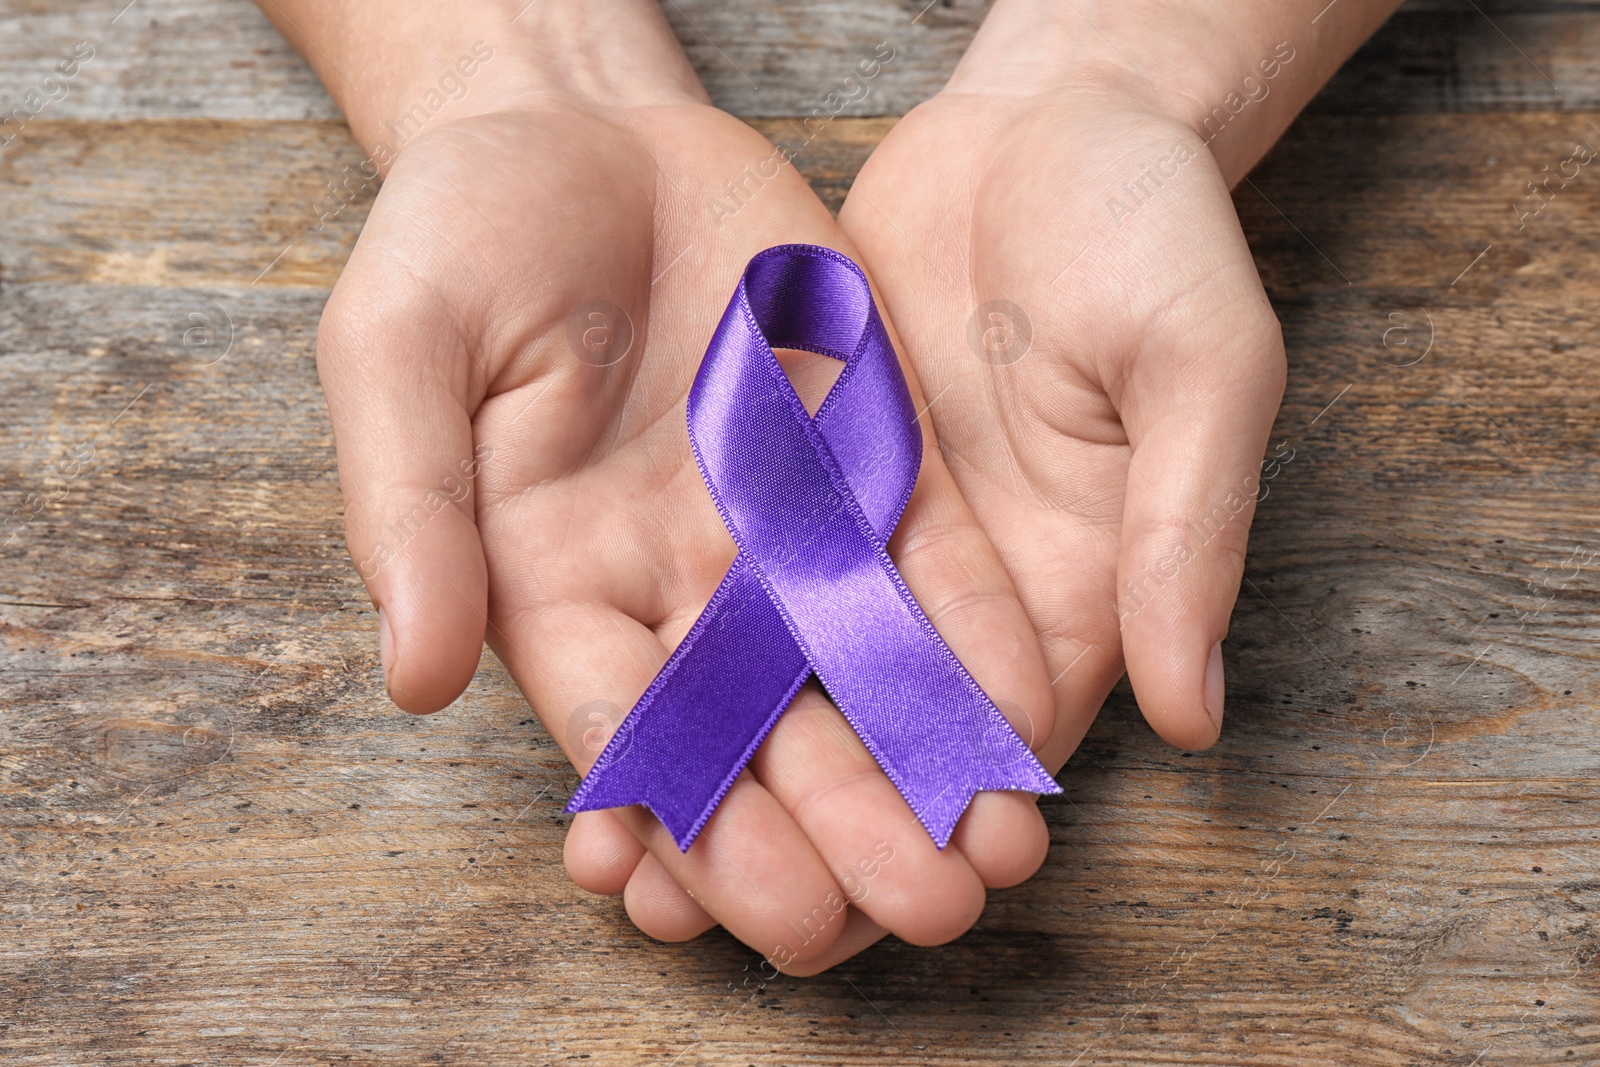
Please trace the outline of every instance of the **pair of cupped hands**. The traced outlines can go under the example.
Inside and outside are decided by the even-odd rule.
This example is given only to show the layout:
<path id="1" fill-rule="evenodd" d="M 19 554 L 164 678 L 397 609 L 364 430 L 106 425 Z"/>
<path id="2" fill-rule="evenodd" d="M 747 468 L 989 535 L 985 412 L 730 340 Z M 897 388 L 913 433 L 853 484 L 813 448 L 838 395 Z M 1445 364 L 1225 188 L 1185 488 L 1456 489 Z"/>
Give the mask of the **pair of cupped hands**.
<path id="1" fill-rule="evenodd" d="M 317 356 L 335 427 L 350 549 L 378 607 L 382 669 L 393 701 L 417 714 L 444 709 L 473 679 L 485 637 L 580 774 L 698 616 L 736 552 L 697 469 L 686 432 L 685 397 L 712 332 L 749 258 L 774 244 L 805 243 L 834 247 L 866 269 L 910 381 L 925 444 L 919 480 L 888 550 L 933 624 L 1051 772 L 1061 769 L 1124 669 L 1148 723 L 1173 745 L 1203 749 L 1219 736 L 1225 699 L 1221 645 L 1239 586 L 1256 477 L 1285 379 L 1281 339 L 1217 163 L 1196 131 L 1111 74 L 1026 89 L 968 59 L 950 85 L 895 126 L 865 164 L 836 220 L 800 175 L 757 131 L 712 106 L 675 43 L 659 43 L 622 85 L 475 100 L 441 115 L 398 153 L 321 322 Z M 659 940 L 689 939 L 719 924 L 791 975 L 821 972 L 890 933 L 921 946 L 956 938 L 980 917 L 987 889 L 1019 884 L 1042 864 L 1050 841 L 1034 795 L 982 792 L 941 852 L 814 680 L 799 694 L 686 855 L 646 810 L 620 809 L 577 814 L 565 843 L 566 866 L 578 886 L 623 897 L 633 923 Z M 572 343 L 575 319 L 597 328 L 632 331 L 621 358 L 603 367 Z M 794 360 L 791 373 L 812 407 L 827 385 L 826 359 Z"/>

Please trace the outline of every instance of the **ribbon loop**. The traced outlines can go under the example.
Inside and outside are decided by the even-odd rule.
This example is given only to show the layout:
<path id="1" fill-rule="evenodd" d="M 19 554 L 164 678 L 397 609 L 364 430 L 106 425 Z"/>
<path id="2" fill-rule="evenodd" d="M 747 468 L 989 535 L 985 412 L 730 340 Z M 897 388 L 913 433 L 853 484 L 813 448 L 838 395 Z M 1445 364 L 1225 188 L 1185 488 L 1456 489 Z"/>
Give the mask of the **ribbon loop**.
<path id="1" fill-rule="evenodd" d="M 770 249 L 752 259 L 711 341 L 688 398 L 688 423 L 698 465 L 739 554 L 699 619 L 629 715 L 624 755 L 608 761 L 614 737 L 567 807 L 570 812 L 639 802 L 654 811 L 685 851 L 795 694 L 813 672 L 941 849 L 975 793 L 983 789 L 1061 790 L 939 636 L 898 573 L 885 548 L 915 485 L 923 444 L 909 391 L 864 275 L 849 259 L 828 249 L 794 244 Z M 800 349 L 842 360 L 846 365 L 814 418 L 807 414 L 772 349 Z"/>

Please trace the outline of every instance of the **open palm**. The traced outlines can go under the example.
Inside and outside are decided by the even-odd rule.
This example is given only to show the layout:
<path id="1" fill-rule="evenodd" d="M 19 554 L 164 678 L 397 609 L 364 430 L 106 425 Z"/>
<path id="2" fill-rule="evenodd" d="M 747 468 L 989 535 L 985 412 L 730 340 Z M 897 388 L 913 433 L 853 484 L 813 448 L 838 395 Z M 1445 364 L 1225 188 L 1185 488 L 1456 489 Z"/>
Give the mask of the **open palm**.
<path id="1" fill-rule="evenodd" d="M 684 400 L 707 341 L 746 262 L 764 247 L 797 241 L 852 250 L 831 216 L 788 165 L 771 165 L 773 147 L 748 127 L 694 99 L 604 110 L 548 101 L 444 124 L 409 146 L 393 168 L 323 318 L 318 360 L 336 429 L 350 548 L 378 606 L 387 686 L 401 707 L 424 713 L 446 706 L 472 679 L 485 634 L 548 729 L 582 772 L 698 615 L 735 555 L 688 447 Z M 588 889 L 624 893 L 631 917 L 647 932 L 668 940 L 694 936 L 716 922 L 793 972 L 817 971 L 891 931 L 923 944 L 958 936 L 981 911 L 985 888 L 1026 878 L 1043 858 L 1047 835 L 1031 796 L 991 792 L 974 802 L 951 847 L 940 853 L 829 701 L 813 686 L 801 693 L 691 850 L 681 855 L 664 829 L 639 808 L 587 813 L 576 818 L 566 847 L 569 870 Z M 936 448 L 928 447 L 917 489 L 890 546 L 905 578 L 951 646 L 1036 745 L 1047 740 L 1053 715 L 1042 656 L 1003 567 L 956 491 Z M 706 192 L 759 171 L 738 213 L 708 211 Z M 793 362 L 802 397 L 827 388 L 827 360 Z M 824 916 L 801 942 L 790 931 L 802 918 Z M 856 891 L 863 860 L 873 861 L 870 891 Z"/>
<path id="2" fill-rule="evenodd" d="M 941 447 L 958 486 L 1003 558 L 1041 640 L 1054 690 L 1057 724 L 1040 758 L 1052 769 L 1066 762 L 1125 665 L 1143 712 L 1160 735 L 1187 748 L 1215 741 L 1222 717 L 1221 642 L 1238 588 L 1262 455 L 1285 380 L 1281 338 L 1222 179 L 1203 141 L 1183 124 L 1102 88 L 1025 95 L 945 91 L 897 124 L 866 164 L 840 217 L 863 254 L 931 404 Z"/>

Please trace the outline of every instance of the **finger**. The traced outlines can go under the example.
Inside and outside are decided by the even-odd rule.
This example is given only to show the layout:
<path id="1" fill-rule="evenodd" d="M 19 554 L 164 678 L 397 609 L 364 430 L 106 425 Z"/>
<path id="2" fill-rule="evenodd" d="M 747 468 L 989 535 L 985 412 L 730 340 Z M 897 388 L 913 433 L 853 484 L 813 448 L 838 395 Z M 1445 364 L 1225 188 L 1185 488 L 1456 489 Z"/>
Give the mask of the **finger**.
<path id="1" fill-rule="evenodd" d="M 1108 467 L 1126 465 L 1123 446 L 1050 434 L 1050 440 L 1020 435 L 1007 444 L 1007 427 L 992 423 L 1006 412 L 1003 404 L 985 422 L 983 392 L 1018 386 L 1016 375 L 965 355 L 949 356 L 946 334 L 926 326 L 926 293 L 901 286 L 888 289 L 885 301 L 923 325 L 907 334 L 919 348 L 918 366 L 935 374 L 930 402 L 921 402 L 935 427 L 945 432 L 937 447 L 924 450 L 952 477 L 1015 585 L 1016 593 L 1043 654 L 1049 690 L 1042 703 L 1027 702 L 1027 727 L 1012 720 L 1052 774 L 1063 766 L 1084 736 L 1124 668 L 1112 597 L 1121 500 L 1103 519 L 1095 512 L 1096 501 L 1085 501 Z M 986 867 L 995 860 L 1027 864 L 1027 849 L 1037 849 L 1035 837 L 1014 854 L 998 857 L 987 851 L 977 862 L 989 886 L 1009 884 L 1015 873 Z M 1071 492 L 1053 494 L 1038 487 L 1065 482 Z M 1048 729 L 1029 735 L 1043 707 Z M 959 827 L 954 842 L 963 848 L 974 836 Z M 1007 455 L 1014 446 L 1023 449 L 1013 460 Z M 964 448 L 950 448 L 951 440 L 965 441 Z M 1028 392 L 1050 391 L 1047 384 Z"/>
<path id="2" fill-rule="evenodd" d="M 1244 555 L 1260 481 L 1262 456 L 1286 380 L 1281 333 L 1240 238 L 1233 270 L 1221 270 L 1190 297 L 1206 310 L 1192 315 L 1179 307 L 1163 321 L 1187 325 L 1159 330 L 1147 338 L 1131 377 L 1121 410 L 1133 449 L 1124 508 L 1122 547 L 1118 567 L 1118 604 L 1128 673 L 1143 713 L 1159 735 L 1184 748 L 1203 748 L 1216 740 L 1223 720 L 1225 687 L 1221 649 L 1243 574 Z"/>
<path id="3" fill-rule="evenodd" d="M 826 951 L 801 964 L 779 965 L 778 969 L 786 974 L 798 977 L 808 977 L 825 971 L 860 953 L 886 936 L 888 932 L 859 909 L 850 906 L 846 912 L 843 927 L 837 939 Z"/>
<path id="4" fill-rule="evenodd" d="M 467 364 L 462 344 L 449 325 L 452 314 L 427 293 L 402 287 L 364 267 L 359 246 L 328 303 L 317 335 L 318 368 L 335 429 L 349 551 L 379 613 L 380 653 L 388 692 L 398 706 L 415 713 L 433 712 L 449 704 L 472 681 L 483 646 L 487 572 L 474 515 L 474 482 L 482 456 L 476 452 L 459 368 Z"/>
<path id="5" fill-rule="evenodd" d="M 623 896 L 628 915 L 639 929 L 656 940 L 671 942 L 686 941 L 698 936 L 716 925 L 716 921 L 697 904 L 655 857 L 645 853 L 627 882 Z"/>
<path id="6" fill-rule="evenodd" d="M 643 807 L 618 809 L 618 815 L 643 842 L 649 853 L 707 912 L 743 943 L 777 962 L 806 963 L 827 953 L 842 932 L 847 900 L 810 841 L 775 798 L 746 771 L 736 781 L 687 853 L 680 852 L 667 829 Z"/>
<path id="7" fill-rule="evenodd" d="M 1034 795 L 1015 792 L 986 793 L 987 803 L 973 805 L 964 816 L 952 838 L 952 847 L 960 849 L 987 888 L 1006 888 L 1030 879 L 1043 864 L 1049 849 L 1049 832 Z"/>
<path id="8" fill-rule="evenodd" d="M 840 892 L 822 859 L 779 802 L 747 773 L 737 779 L 686 855 L 659 821 L 642 807 L 614 809 L 614 815 L 709 915 L 749 946 L 765 954 L 784 944 L 792 960 L 801 962 L 829 948 L 843 926 L 825 905 Z M 497 618 L 489 640 L 549 730 L 581 771 L 585 771 L 606 744 L 603 732 L 591 741 L 593 708 L 604 708 L 619 722 L 668 657 L 666 647 L 656 634 L 624 613 L 598 603 L 554 603 L 513 617 Z M 619 551 L 614 540 L 603 547 Z"/>
<path id="9" fill-rule="evenodd" d="M 980 916 L 985 902 L 983 882 L 959 848 L 939 849 L 841 714 L 813 682 L 805 687 L 780 719 L 751 764 L 757 778 L 790 813 L 822 855 L 851 905 L 903 940 L 920 945 L 942 944 L 964 933 Z"/>
<path id="10" fill-rule="evenodd" d="M 959 846 L 939 851 L 838 712 L 815 691 L 796 700 L 757 756 L 755 773 L 799 822 L 860 910 L 908 942 L 938 944 L 964 933 L 982 911 L 985 884 L 1013 883 L 1038 868 L 1045 825 L 1030 796 L 986 791 L 973 799 L 966 818 L 980 820 L 994 836 L 980 851 L 982 869 L 975 869 Z M 960 497 L 936 447 L 928 445 L 914 492 L 889 546 L 900 572 L 933 624 L 973 676 L 997 702 L 1024 739 L 1040 745 L 1049 738 L 1053 722 L 1052 702 L 1037 639 L 999 558 Z M 870 889 L 855 873 L 859 864 L 873 864 L 874 848 L 889 848 L 904 859 L 886 870 L 876 892 L 858 898 L 855 891 Z M 784 364 L 804 398 L 808 382 L 804 357 Z"/>
<path id="11" fill-rule="evenodd" d="M 1104 522 L 1083 518 L 1040 502 L 1037 497 L 996 487 L 981 471 L 963 465 L 960 455 L 952 456 L 953 473 L 959 471 L 985 529 L 991 532 L 1009 574 L 1027 577 L 1018 593 L 1038 636 L 1054 705 L 1053 727 L 1047 740 L 1035 749 L 1040 762 L 1054 774 L 1059 771 L 1079 745 L 1124 669 L 1114 598 L 1122 500 L 1118 494 L 1114 520 Z M 1069 461 L 1064 469 L 1083 472 L 1075 484 L 1089 484 L 1097 479 L 1099 466 L 1108 462 L 1102 446 L 1081 447 L 1077 442 L 1063 441 Z M 968 851 L 967 841 L 990 843 L 989 835 L 973 833 L 959 826 L 955 841 Z M 1016 537 L 1018 530 L 1038 531 L 1034 537 Z M 1118 460 L 1118 475 L 1126 476 L 1124 456 Z M 1003 880 L 986 882 L 991 888 L 1010 883 Z"/>
<path id="12" fill-rule="evenodd" d="M 1079 614 L 1053 615 L 1041 610 L 1033 615 L 1041 620 L 1054 619 L 1052 623 L 1041 622 L 1041 636 L 1055 700 L 1056 722 L 1049 740 L 1037 753 L 1042 764 L 1053 773 L 1058 773 L 1081 743 L 1104 704 L 1106 697 L 1124 673 L 1124 659 L 1116 628 L 1116 612 L 1110 598 L 1115 576 L 1111 568 L 1116 555 L 1112 553 L 1107 561 L 1105 579 L 1098 602 Z M 1062 590 L 1084 583 L 1081 576 L 1066 574 L 1060 578 Z M 1041 585 L 1045 583 L 1041 570 L 1034 571 Z M 1033 599 L 1051 599 L 1047 595 Z"/>
<path id="13" fill-rule="evenodd" d="M 645 853 L 643 846 L 612 811 L 586 811 L 575 814 L 564 843 L 564 863 L 574 883 L 591 893 L 612 896 L 622 892 Z"/>
<path id="14" fill-rule="evenodd" d="M 1055 724 L 1054 702 L 1038 638 L 1000 557 L 958 491 L 933 437 L 931 423 L 924 423 L 924 462 L 917 485 L 888 548 L 905 580 L 931 622 L 974 679 L 993 700 L 1026 744 L 1035 752 L 1049 743 Z M 996 835 L 977 856 L 967 856 L 983 884 L 1001 884 L 1032 857 L 1043 858 L 1036 845 L 1044 824 L 1032 795 L 986 791 L 975 796 L 963 820 L 982 820 Z"/>

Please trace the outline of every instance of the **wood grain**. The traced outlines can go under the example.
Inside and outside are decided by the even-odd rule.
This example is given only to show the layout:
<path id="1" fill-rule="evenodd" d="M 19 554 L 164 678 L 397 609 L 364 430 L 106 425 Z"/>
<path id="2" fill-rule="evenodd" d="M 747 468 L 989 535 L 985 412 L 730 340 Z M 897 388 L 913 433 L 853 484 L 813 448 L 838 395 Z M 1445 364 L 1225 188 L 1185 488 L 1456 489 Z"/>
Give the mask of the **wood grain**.
<path id="1" fill-rule="evenodd" d="M 993 895 L 977 929 L 941 950 L 885 943 L 823 978 L 745 986 L 756 957 L 720 933 L 671 947 L 633 931 L 617 902 L 576 891 L 561 872 L 562 808 L 576 778 L 491 656 L 462 702 L 438 717 L 411 719 L 383 699 L 372 614 L 343 550 L 330 430 L 314 374 L 315 320 L 365 215 L 365 200 L 320 227 L 308 203 L 357 150 L 283 46 L 240 4 L 141 3 L 112 89 L 64 101 L 0 156 L 0 515 L 50 497 L 0 552 L 0 1057 L 8 1064 L 787 1064 L 1559 1065 L 1600 1062 L 1600 785 L 1597 492 L 1596 190 L 1587 172 L 1520 229 L 1510 204 L 1600 118 L 1509 65 L 1501 82 L 1468 65 L 1334 87 L 1239 190 L 1235 201 L 1289 342 L 1292 381 L 1273 439 L 1295 449 L 1262 504 L 1229 647 L 1230 727 L 1213 751 L 1184 755 L 1158 743 L 1119 690 L 1046 801 L 1052 856 L 1037 879 Z M 752 56 L 815 19 L 805 54 L 835 56 L 893 5 L 763 8 L 741 39 Z M 46 64 L 95 7 L 13 3 L 4 10 L 0 73 Z M 836 119 L 798 162 L 833 205 L 892 118 Z M 1582 47 L 1594 30 L 1581 5 L 1485 6 L 1496 23 L 1545 18 L 1550 38 Z M 1404 54 L 1413 19 L 1446 19 L 1440 8 L 1413 8 L 1366 49 L 1373 56 Z M 201 313 L 223 357 L 201 361 L 173 330 Z M 932 8 L 929 33 L 970 33 L 971 11 Z M 1479 32 L 1449 21 L 1437 54 L 1469 55 Z M 696 24 L 721 33 L 733 17 L 683 2 Z M 743 112 L 771 137 L 784 134 L 756 95 Z M 1433 78 L 1455 79 L 1453 95 L 1399 99 Z M 751 64 L 775 85 L 799 69 Z"/>
<path id="2" fill-rule="evenodd" d="M 112 120 L 207 117 L 234 120 L 338 119 L 337 111 L 310 72 L 249 0 L 138 0 L 123 11 L 125 0 L 8 0 L 0 9 L 0 103 L 7 114 L 77 41 L 90 41 L 97 51 L 63 98 L 44 112 L 52 117 Z M 805 116 L 822 103 L 881 41 L 896 55 L 844 115 L 901 115 L 937 90 L 953 70 L 988 6 L 987 0 L 795 0 L 784 4 L 727 4 L 709 0 L 675 0 L 662 7 L 716 104 L 745 117 Z M 1410 0 L 1379 35 L 1338 74 L 1317 104 L 1318 108 L 1364 112 L 1600 108 L 1600 75 L 1592 62 L 1600 43 L 1600 21 L 1593 0 Z"/>

